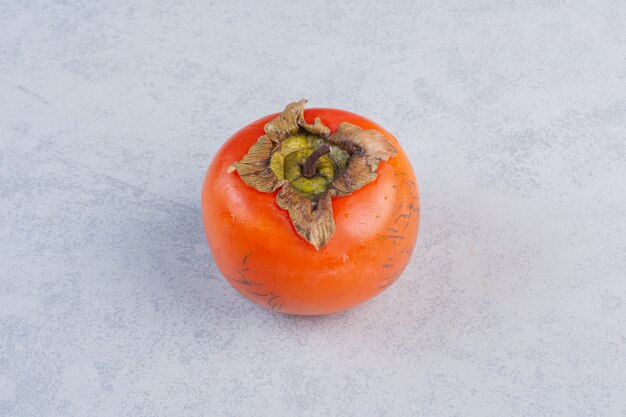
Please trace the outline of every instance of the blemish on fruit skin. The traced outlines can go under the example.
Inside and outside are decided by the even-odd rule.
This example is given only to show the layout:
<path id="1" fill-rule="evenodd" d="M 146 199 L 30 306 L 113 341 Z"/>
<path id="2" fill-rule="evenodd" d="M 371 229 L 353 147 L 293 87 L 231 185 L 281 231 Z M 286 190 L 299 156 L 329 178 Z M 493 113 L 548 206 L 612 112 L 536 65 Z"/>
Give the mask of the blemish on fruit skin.
<path id="1" fill-rule="evenodd" d="M 388 198 L 389 197 L 385 195 L 384 198 L 384 200 L 387 200 Z"/>
<path id="2" fill-rule="evenodd" d="M 251 251 L 247 253 L 244 257 L 242 261 L 242 264 L 245 264 L 248 258 L 253 252 L 254 251 Z"/>
<path id="3" fill-rule="evenodd" d="M 349 218 L 351 216 L 350 213 L 346 213 L 345 216 L 347 218 Z"/>
<path id="4" fill-rule="evenodd" d="M 280 311 L 286 303 L 278 301 L 276 301 L 282 297 L 282 295 L 278 295 L 271 292 L 267 292 L 263 293 L 250 290 L 247 292 L 258 297 L 269 297 L 267 300 L 267 305 L 274 311 Z"/>

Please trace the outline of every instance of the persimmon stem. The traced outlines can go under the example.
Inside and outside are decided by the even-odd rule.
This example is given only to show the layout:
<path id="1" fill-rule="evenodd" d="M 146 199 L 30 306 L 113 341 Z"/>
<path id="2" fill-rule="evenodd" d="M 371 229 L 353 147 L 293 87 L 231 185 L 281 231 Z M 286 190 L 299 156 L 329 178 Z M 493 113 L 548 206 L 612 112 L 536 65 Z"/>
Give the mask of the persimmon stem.
<path id="1" fill-rule="evenodd" d="M 302 170 L 302 175 L 307 178 L 311 178 L 315 176 L 317 172 L 316 171 L 315 165 L 318 159 L 326 154 L 330 153 L 330 145 L 324 144 L 313 151 L 307 159 L 303 165 Z"/>

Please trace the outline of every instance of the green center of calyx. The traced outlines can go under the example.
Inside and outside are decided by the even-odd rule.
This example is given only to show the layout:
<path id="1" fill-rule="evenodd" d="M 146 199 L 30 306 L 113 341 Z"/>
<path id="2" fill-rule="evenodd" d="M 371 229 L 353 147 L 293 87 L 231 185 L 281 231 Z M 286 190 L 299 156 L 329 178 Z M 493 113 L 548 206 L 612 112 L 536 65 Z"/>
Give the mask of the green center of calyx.
<path id="1" fill-rule="evenodd" d="M 286 139 L 272 155 L 270 161 L 270 168 L 279 180 L 287 180 L 293 188 L 309 198 L 317 198 L 330 187 L 333 180 L 344 172 L 350 157 L 347 152 L 328 142 L 319 136 L 311 134 L 297 134 Z"/>

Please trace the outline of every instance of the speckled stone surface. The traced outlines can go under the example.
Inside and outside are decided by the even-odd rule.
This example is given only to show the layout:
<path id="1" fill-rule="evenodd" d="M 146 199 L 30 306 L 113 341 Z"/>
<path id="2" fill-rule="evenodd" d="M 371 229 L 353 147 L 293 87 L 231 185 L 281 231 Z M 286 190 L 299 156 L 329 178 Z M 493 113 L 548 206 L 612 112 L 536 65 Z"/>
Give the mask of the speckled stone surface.
<path id="1" fill-rule="evenodd" d="M 626 6 L 624 2 L 512 1 L 351 2 L 127 1 L 0 1 L 0 416 L 626 416 Z M 241 298 L 220 276 L 206 245 L 200 214 L 200 189 L 211 156 L 236 129 L 301 97 L 310 98 L 310 106 L 340 107 L 368 116 L 395 133 L 409 154 L 422 189 L 422 227 L 412 262 L 398 282 L 373 301 L 347 312 L 325 317 L 290 317 L 267 312 Z"/>

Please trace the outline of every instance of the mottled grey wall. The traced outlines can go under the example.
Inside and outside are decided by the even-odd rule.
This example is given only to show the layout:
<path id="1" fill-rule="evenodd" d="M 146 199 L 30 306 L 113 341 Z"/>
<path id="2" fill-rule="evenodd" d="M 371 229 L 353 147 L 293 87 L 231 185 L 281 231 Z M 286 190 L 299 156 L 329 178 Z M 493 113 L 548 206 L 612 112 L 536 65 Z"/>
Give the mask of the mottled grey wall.
<path id="1" fill-rule="evenodd" d="M 593 1 L 306 2 L 172 1 L 0 1 L 0 416 L 11 416 L 623 416 L 626 411 L 626 2 Z M 201 224 L 199 198 L 204 172 L 218 146 L 238 128 L 303 96 L 311 105 L 346 108 L 374 119 L 397 135 L 411 159 L 421 186 L 423 222 L 416 252 L 404 276 L 380 297 L 352 311 L 328 317 L 306 318 L 280 316 L 260 309 L 239 297 L 220 277 L 207 248 Z"/>

